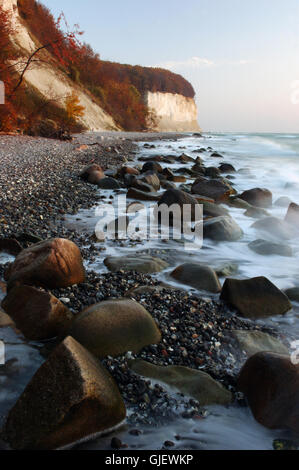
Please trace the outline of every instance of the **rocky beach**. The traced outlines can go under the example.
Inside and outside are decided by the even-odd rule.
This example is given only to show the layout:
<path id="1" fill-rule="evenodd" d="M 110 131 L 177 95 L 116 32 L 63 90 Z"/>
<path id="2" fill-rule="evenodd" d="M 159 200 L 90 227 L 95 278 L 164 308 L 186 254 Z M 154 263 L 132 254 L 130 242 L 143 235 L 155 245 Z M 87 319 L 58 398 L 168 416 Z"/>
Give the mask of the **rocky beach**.
<path id="1" fill-rule="evenodd" d="M 2 169 L 0 176 L 0 339 L 5 345 L 6 363 L 0 366 L 1 393 L 0 414 L 1 436 L 0 447 L 4 449 L 53 449 L 60 448 L 99 449 L 168 449 L 261 448 L 297 447 L 299 431 L 299 366 L 290 360 L 291 344 L 298 340 L 298 288 L 296 282 L 297 245 L 299 213 L 296 196 L 297 184 L 282 179 L 283 189 L 277 198 L 271 185 L 277 176 L 268 171 L 263 186 L 239 153 L 243 143 L 246 156 L 250 151 L 245 137 L 231 138 L 200 134 L 104 132 L 75 135 L 71 141 L 0 135 L 0 158 Z M 114 207 L 118 197 L 126 195 L 130 205 L 142 202 L 141 214 L 155 204 L 191 206 L 192 230 L 202 223 L 203 246 L 194 252 L 184 250 L 184 241 L 135 238 L 100 241 L 96 234 L 97 208 L 104 204 Z M 224 432 L 232 431 L 231 443 L 211 440 L 223 416 Z M 234 420 L 244 424 L 244 440 L 240 442 L 234 435 Z M 252 426 L 258 438 L 246 444 L 246 429 L 251 434 Z M 118 214 L 118 228 L 122 216 L 128 226 L 132 213 Z M 203 208 L 203 221 L 196 219 L 197 205 Z M 290 276 L 283 274 L 289 268 Z"/>

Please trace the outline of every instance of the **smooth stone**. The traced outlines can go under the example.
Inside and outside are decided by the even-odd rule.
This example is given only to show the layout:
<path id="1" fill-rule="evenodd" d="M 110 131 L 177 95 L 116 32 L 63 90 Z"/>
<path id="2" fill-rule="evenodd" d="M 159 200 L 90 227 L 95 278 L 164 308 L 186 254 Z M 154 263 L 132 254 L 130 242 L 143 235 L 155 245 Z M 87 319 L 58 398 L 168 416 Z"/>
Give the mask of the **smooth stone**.
<path id="1" fill-rule="evenodd" d="M 7 314 L 12 318 L 15 323 L 17 328 L 22 332 L 27 339 L 35 341 L 49 339 L 53 338 L 57 336 L 68 329 L 73 319 L 73 314 L 66 306 L 50 293 L 38 289 L 30 286 L 20 285 L 12 288 L 8 293 L 1 305 Z"/>
<path id="2" fill-rule="evenodd" d="M 85 278 L 85 272 L 81 252 L 76 244 L 68 240 L 60 238 L 55 238 L 31 246 L 20 253 L 9 267 L 6 273 L 6 278 L 8 281 L 8 290 L 17 283 L 21 284 L 39 286 L 52 289 L 58 288 L 67 287 L 84 282 Z"/>
<path id="3" fill-rule="evenodd" d="M 187 285 L 199 290 L 204 290 L 213 293 L 217 293 L 221 291 L 221 285 L 219 281 L 218 277 L 215 271 L 210 267 L 195 263 L 186 263 L 176 268 L 171 274 L 171 277 L 175 279 L 183 284 Z"/>
<path id="4" fill-rule="evenodd" d="M 227 200 L 230 196 L 236 193 L 236 192 L 229 183 L 229 182 L 222 179 L 209 179 L 202 177 L 198 177 L 194 183 L 192 187 L 192 194 L 200 194 L 204 196 L 213 198 L 217 202 L 223 202 Z"/>
<path id="5" fill-rule="evenodd" d="M 288 348 L 276 338 L 266 333 L 256 330 L 257 331 L 243 330 L 232 330 L 231 333 L 232 335 L 237 341 L 241 350 L 245 352 L 249 357 L 257 353 L 264 351 L 272 352 L 280 354 L 288 354 Z"/>
<path id="6" fill-rule="evenodd" d="M 269 190 L 262 188 L 255 188 L 245 191 L 240 195 L 238 195 L 239 198 L 244 200 L 253 206 L 259 207 L 262 208 L 267 208 L 272 206 L 272 194 Z"/>
<path id="7" fill-rule="evenodd" d="M 287 215 L 286 213 L 285 220 L 286 222 L 297 228 L 299 228 L 299 205 L 295 204 L 296 203 L 291 203 L 288 208 Z"/>
<path id="8" fill-rule="evenodd" d="M 168 208 L 174 205 L 178 205 L 180 209 L 181 217 L 183 217 L 184 206 L 189 206 L 191 209 L 191 219 L 192 221 L 201 219 L 202 215 L 202 211 L 200 206 L 195 198 L 191 195 L 185 192 L 178 189 L 170 189 L 163 194 L 160 199 L 158 205 L 158 211 L 161 205 L 166 205 Z M 156 210 L 156 215 L 158 215 L 157 212 Z"/>
<path id="9" fill-rule="evenodd" d="M 291 225 L 284 221 L 275 217 L 266 217 L 255 222 L 251 227 L 252 227 L 259 231 L 267 233 L 276 238 L 283 240 L 289 240 L 295 236 L 294 230 Z"/>
<path id="10" fill-rule="evenodd" d="M 127 198 L 130 199 L 134 199 L 146 201 L 159 201 L 160 197 L 161 197 L 158 193 L 152 192 L 148 192 L 141 191 L 135 188 L 129 188 L 128 192 L 127 193 Z"/>
<path id="11" fill-rule="evenodd" d="M 287 207 L 292 203 L 291 199 L 285 196 L 282 196 L 275 201 L 274 205 L 280 207 Z"/>
<path id="12" fill-rule="evenodd" d="M 236 172 L 236 170 L 233 165 L 226 163 L 224 163 L 219 166 L 219 169 L 222 174 L 223 173 L 229 173 Z"/>
<path id="13" fill-rule="evenodd" d="M 84 168 L 80 175 L 79 175 L 81 179 L 95 185 L 99 183 L 105 176 L 102 167 L 96 164 L 92 164 Z"/>
<path id="14" fill-rule="evenodd" d="M 107 190 L 120 189 L 120 187 L 121 187 L 119 183 L 116 179 L 110 177 L 106 177 L 102 179 L 97 183 L 97 186 L 102 189 Z"/>
<path id="15" fill-rule="evenodd" d="M 240 239 L 243 235 L 243 231 L 234 220 L 229 216 L 220 216 L 204 221 L 203 228 L 203 232 L 204 238 L 208 238 L 217 241 L 236 241 Z"/>
<path id="16" fill-rule="evenodd" d="M 216 272 L 219 277 L 227 277 L 238 272 L 239 267 L 238 264 L 234 263 L 227 262 L 220 266 L 215 269 Z"/>
<path id="17" fill-rule="evenodd" d="M 267 256 L 268 255 L 278 255 L 286 257 L 290 257 L 293 255 L 293 251 L 291 247 L 287 245 L 283 244 L 276 243 L 261 239 L 259 239 L 250 243 L 248 246 L 250 249 L 258 254 Z"/>
<path id="18" fill-rule="evenodd" d="M 272 429 L 289 429 L 299 437 L 299 364 L 292 363 L 288 355 L 282 355 L 269 352 L 261 352 L 249 358 L 240 373 L 238 381 L 238 388 L 245 396 L 256 420 L 265 427 Z"/>
<path id="19" fill-rule="evenodd" d="M 129 366 L 135 373 L 145 377 L 163 382 L 179 391 L 179 392 L 198 400 L 201 406 L 206 406 L 215 404 L 224 405 L 230 404 L 232 401 L 232 394 L 219 382 L 215 380 L 208 374 L 204 372 L 182 366 L 157 366 L 143 360 L 137 359 L 138 360 L 130 361 Z"/>
<path id="20" fill-rule="evenodd" d="M 109 257 L 104 260 L 104 264 L 110 271 L 115 272 L 123 270 L 127 272 L 130 271 L 136 271 L 136 272 L 149 274 L 163 271 L 165 269 L 169 266 L 168 263 L 161 259 L 153 256 L 140 254 L 141 255 L 135 255 L 120 257 Z"/>
<path id="21" fill-rule="evenodd" d="M 91 306 L 81 312 L 75 319 L 69 331 L 69 335 L 74 338 L 96 356 L 102 358 L 109 356 L 116 357 L 121 355 L 129 351 L 137 353 L 145 347 L 149 345 L 159 343 L 161 339 L 161 334 L 154 320 L 145 308 L 134 300 L 128 299 L 118 299 L 105 301 Z"/>
<path id="22" fill-rule="evenodd" d="M 157 173 L 162 173 L 163 171 L 163 169 L 161 165 L 156 161 L 148 161 L 143 165 L 141 173 L 145 173 L 149 171 Z"/>
<path id="23" fill-rule="evenodd" d="M 20 450 L 50 450 L 67 447 L 84 440 L 93 439 L 97 436 L 114 429 L 123 422 L 126 416 L 125 406 L 114 379 L 104 368 L 88 351 L 72 338 L 68 337 L 62 343 L 58 345 L 45 362 L 36 373 L 14 406 L 9 413 L 4 429 L 3 436 L 13 449 Z"/>
<path id="24" fill-rule="evenodd" d="M 271 316 L 282 315 L 289 311 L 293 307 L 286 295 L 265 277 L 257 277 L 245 280 L 231 279 L 226 279 L 222 289 L 221 299 L 228 303 L 231 307 L 235 308 L 241 316 L 248 318 L 262 318 Z"/>
<path id="25" fill-rule="evenodd" d="M 252 206 L 250 204 L 236 196 L 230 196 L 227 201 L 227 204 L 233 207 L 249 210 Z"/>
<path id="26" fill-rule="evenodd" d="M 291 301 L 299 302 L 299 287 L 295 287 L 287 289 L 284 292 Z"/>
<path id="27" fill-rule="evenodd" d="M 221 205 L 205 201 L 202 201 L 199 203 L 203 205 L 203 212 L 204 216 L 214 217 L 223 216 L 229 216 L 229 213 L 227 209 Z"/>
<path id="28" fill-rule="evenodd" d="M 269 212 L 262 208 L 252 206 L 247 209 L 245 213 L 245 216 L 258 219 L 265 217 L 270 216 Z"/>
<path id="29" fill-rule="evenodd" d="M 0 252 L 4 252 L 9 254 L 13 256 L 17 256 L 23 249 L 19 242 L 15 239 L 7 238 L 3 238 L 1 239 L 0 240 Z"/>

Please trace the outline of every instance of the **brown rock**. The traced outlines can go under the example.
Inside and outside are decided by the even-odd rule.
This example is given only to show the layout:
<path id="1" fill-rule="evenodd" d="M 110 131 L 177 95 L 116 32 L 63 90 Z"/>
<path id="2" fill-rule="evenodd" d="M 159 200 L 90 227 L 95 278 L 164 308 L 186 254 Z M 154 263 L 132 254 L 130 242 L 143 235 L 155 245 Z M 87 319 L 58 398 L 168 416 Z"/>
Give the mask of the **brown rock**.
<path id="1" fill-rule="evenodd" d="M 192 187 L 192 194 L 199 194 L 213 199 L 217 202 L 223 202 L 227 200 L 230 195 L 236 194 L 236 192 L 231 186 L 228 182 L 222 179 L 209 179 L 202 177 L 198 177 Z"/>
<path id="2" fill-rule="evenodd" d="M 12 255 L 13 256 L 17 256 L 22 250 L 23 249 L 19 242 L 15 239 L 7 238 L 4 238 L 0 239 L 0 252 L 5 252 Z"/>
<path id="3" fill-rule="evenodd" d="M 105 175 L 102 169 L 99 165 L 95 164 L 87 166 L 82 172 L 81 171 L 80 177 L 84 180 L 92 184 L 98 184 L 99 181 L 105 177 Z"/>
<path id="4" fill-rule="evenodd" d="M 53 338 L 67 330 L 70 326 L 73 316 L 66 306 L 55 297 L 49 293 L 33 287 L 24 286 L 17 286 L 11 289 L 6 297 L 2 302 L 2 307 L 5 311 L 14 321 L 17 327 L 24 335 L 28 340 L 41 340 Z"/>
<path id="5" fill-rule="evenodd" d="M 128 192 L 127 193 L 127 197 L 130 199 L 134 199 L 146 201 L 159 201 L 160 197 L 160 196 L 158 193 L 154 192 L 144 192 L 139 190 L 135 188 L 129 188 Z"/>
<path id="6" fill-rule="evenodd" d="M 84 310 L 81 314 L 77 316 L 70 330 L 69 334 L 99 358 L 110 356 L 116 357 L 129 351 L 136 353 L 140 351 L 143 347 L 160 342 L 161 336 L 155 322 L 147 310 L 135 301 L 128 299 L 118 299 L 105 301 L 94 305 Z"/>
<path id="7" fill-rule="evenodd" d="M 230 279 L 226 279 L 222 289 L 221 298 L 234 308 L 236 308 L 241 315 L 248 318 L 260 318 L 284 314 L 292 308 L 292 306 L 286 295 L 273 284 L 266 277 L 258 277 L 246 280 Z"/>
<path id="8" fill-rule="evenodd" d="M 269 190 L 265 189 L 257 188 L 255 188 L 244 192 L 240 195 L 237 197 L 245 201 L 254 206 L 263 208 L 267 208 L 272 206 L 272 194 Z"/>
<path id="9" fill-rule="evenodd" d="M 259 423 L 271 429 L 278 429 L 287 428 L 299 435 L 299 364 L 293 364 L 287 355 L 282 355 L 269 352 L 260 352 L 248 359 L 239 376 L 238 385 L 239 390 L 244 393 L 255 418 Z"/>
<path id="10" fill-rule="evenodd" d="M 175 204 L 179 206 L 181 210 L 181 214 L 183 217 L 183 211 L 185 206 L 191 206 L 191 217 L 192 221 L 200 219 L 202 215 L 202 211 L 200 206 L 195 198 L 191 195 L 183 191 L 176 189 L 170 189 L 164 193 L 161 197 L 159 201 L 158 206 L 159 207 L 164 204 L 168 207 L 170 207 Z"/>
<path id="11" fill-rule="evenodd" d="M 65 239 L 58 238 L 45 241 L 31 246 L 20 253 L 9 268 L 7 273 L 8 283 L 8 289 L 17 284 L 33 285 L 48 288 L 68 287 L 85 281 L 85 272 L 80 251 L 78 247 L 72 242 Z"/>
<path id="12" fill-rule="evenodd" d="M 216 293 L 220 292 L 221 286 L 217 275 L 213 269 L 207 266 L 195 263 L 186 263 L 176 268 L 171 274 L 171 277 L 182 283 L 190 286 L 200 290 L 204 290 L 209 292 Z"/>
<path id="13" fill-rule="evenodd" d="M 291 203 L 288 208 L 288 210 L 285 219 L 286 222 L 293 225 L 298 228 L 299 228 L 299 205 L 295 204 L 296 203 Z"/>
<path id="14" fill-rule="evenodd" d="M 36 373 L 15 405 L 9 413 L 4 429 L 4 437 L 14 450 L 47 450 L 60 448 L 71 445 L 83 439 L 94 438 L 99 434 L 120 424 L 125 418 L 126 413 L 125 406 L 118 389 L 112 377 L 94 357 L 72 338 L 68 337 L 53 351 L 47 360 Z"/>

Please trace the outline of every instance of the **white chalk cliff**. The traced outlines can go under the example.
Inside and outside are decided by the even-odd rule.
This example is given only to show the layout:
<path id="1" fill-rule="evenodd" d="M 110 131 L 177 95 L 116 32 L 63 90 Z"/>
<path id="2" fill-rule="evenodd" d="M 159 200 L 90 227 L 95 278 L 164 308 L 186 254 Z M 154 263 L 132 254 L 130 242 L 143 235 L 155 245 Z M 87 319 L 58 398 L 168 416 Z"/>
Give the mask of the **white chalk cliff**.
<path id="1" fill-rule="evenodd" d="M 198 122 L 198 116 L 197 107 L 194 99 L 185 97 L 185 96 L 178 94 L 155 92 L 156 93 L 147 92 L 145 99 L 147 105 L 152 112 L 156 115 L 157 121 L 157 130 L 162 131 L 186 132 L 191 131 L 199 131 L 200 129 Z"/>
<path id="2" fill-rule="evenodd" d="M 50 64 L 38 64 L 38 66 L 31 65 L 25 75 L 25 81 L 30 85 L 34 87 L 45 97 L 54 99 L 63 106 L 66 97 L 75 91 L 80 101 L 80 104 L 85 107 L 84 115 L 80 120 L 85 127 L 89 130 L 97 131 L 108 130 L 117 130 L 119 129 L 111 116 L 106 113 L 102 108 L 95 103 L 90 95 L 84 92 L 83 88 L 78 86 L 56 67 Z M 14 31 L 12 40 L 16 46 L 24 55 L 24 60 L 28 59 L 29 55 L 37 49 L 38 45 L 22 22 L 18 12 L 17 0 L 0 0 L 5 10 L 8 10 L 11 14 L 11 19 Z"/>

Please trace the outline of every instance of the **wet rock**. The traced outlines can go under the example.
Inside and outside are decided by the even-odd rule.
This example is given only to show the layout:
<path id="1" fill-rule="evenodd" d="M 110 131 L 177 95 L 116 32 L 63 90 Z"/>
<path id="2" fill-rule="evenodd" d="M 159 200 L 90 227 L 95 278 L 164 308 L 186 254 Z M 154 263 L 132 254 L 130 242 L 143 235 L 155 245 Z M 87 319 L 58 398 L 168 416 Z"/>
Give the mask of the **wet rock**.
<path id="1" fill-rule="evenodd" d="M 176 185 L 173 182 L 162 180 L 161 183 L 162 188 L 166 190 L 172 189 L 176 189 Z"/>
<path id="2" fill-rule="evenodd" d="M 299 364 L 293 364 L 288 356 L 267 352 L 261 352 L 249 358 L 241 371 L 238 382 L 239 390 L 244 393 L 255 418 L 260 424 L 271 429 L 281 429 L 286 428 L 299 435 Z"/>
<path id="3" fill-rule="evenodd" d="M 223 173 L 231 173 L 236 172 L 236 171 L 233 165 L 226 163 L 224 163 L 219 166 L 219 169 L 222 174 Z"/>
<path id="4" fill-rule="evenodd" d="M 9 326 L 14 327 L 15 325 L 11 317 L 4 312 L 0 306 L 0 328 L 4 328 L 9 327 Z"/>
<path id="5" fill-rule="evenodd" d="M 86 166 L 80 175 L 80 178 L 90 183 L 91 184 L 97 185 L 104 177 L 105 179 L 105 175 L 101 166 L 100 166 L 96 164 Z"/>
<path id="6" fill-rule="evenodd" d="M 31 246 L 21 252 L 10 266 L 7 273 L 8 283 L 8 289 L 17 284 L 33 285 L 48 288 L 68 287 L 83 282 L 85 278 L 85 272 L 80 251 L 76 244 L 68 240 L 60 238 L 55 238 Z"/>
<path id="7" fill-rule="evenodd" d="M 7 238 L 4 238 L 0 239 L 0 252 L 4 252 L 12 255 L 13 256 L 17 256 L 22 250 L 23 249 L 19 242 L 15 239 Z"/>
<path id="8" fill-rule="evenodd" d="M 160 189 L 160 181 L 156 173 L 150 172 L 146 172 L 145 174 L 144 172 L 140 178 L 140 181 L 142 181 L 146 183 L 152 187 L 155 191 L 159 191 Z"/>
<path id="9" fill-rule="evenodd" d="M 210 178 L 215 178 L 215 179 L 220 177 L 221 175 L 221 173 L 219 169 L 215 167 L 209 167 L 205 168 L 205 176 L 209 177 Z"/>
<path id="10" fill-rule="evenodd" d="M 235 196 L 230 196 L 226 202 L 227 202 L 227 204 L 233 207 L 244 209 L 250 209 L 252 206 L 250 204 Z"/>
<path id="11" fill-rule="evenodd" d="M 278 255 L 287 257 L 291 257 L 293 255 L 293 251 L 291 247 L 285 244 L 276 243 L 261 239 L 259 239 L 250 243 L 248 246 L 251 250 L 261 255 Z"/>
<path id="12" fill-rule="evenodd" d="M 186 263 L 176 268 L 171 274 L 171 278 L 172 277 L 183 284 L 185 284 L 195 288 L 195 289 L 209 291 L 207 292 L 218 293 L 221 289 L 221 285 L 219 281 L 218 277 L 215 271 L 210 267 L 195 263 Z"/>
<path id="13" fill-rule="evenodd" d="M 227 216 L 220 216 L 204 221 L 203 228 L 203 232 L 204 238 L 208 238 L 217 241 L 236 241 L 240 239 L 243 235 L 243 231 L 238 225 L 231 217 Z"/>
<path id="14" fill-rule="evenodd" d="M 203 205 L 203 212 L 204 216 L 212 217 L 225 216 L 229 216 L 229 213 L 227 209 L 221 205 L 212 203 L 207 201 L 203 201 L 203 200 L 199 203 Z"/>
<path id="15" fill-rule="evenodd" d="M 178 161 L 182 163 L 186 163 L 195 161 L 193 159 L 193 158 L 185 154 L 183 154 L 177 158 L 177 162 Z"/>
<path id="16" fill-rule="evenodd" d="M 183 218 L 183 211 L 185 206 L 191 206 L 191 219 L 192 221 L 200 219 L 202 215 L 201 209 L 197 201 L 194 197 L 187 193 L 183 191 L 176 189 L 170 189 L 164 193 L 161 197 L 159 201 L 158 206 L 160 209 L 160 206 L 165 204 L 168 208 L 175 204 L 179 206 L 181 210 L 181 215 Z"/>
<path id="17" fill-rule="evenodd" d="M 33 287 L 23 285 L 12 288 L 2 302 L 2 307 L 5 311 L 14 321 L 17 327 L 24 335 L 28 340 L 43 340 L 53 338 L 65 331 L 70 325 L 73 318 L 73 315 L 64 304 L 51 294 Z"/>
<path id="18" fill-rule="evenodd" d="M 265 209 L 257 207 L 252 206 L 247 209 L 245 213 L 245 216 L 258 219 L 265 217 L 270 216 L 270 215 Z"/>
<path id="19" fill-rule="evenodd" d="M 185 183 L 187 180 L 188 179 L 184 176 L 174 175 L 173 177 L 169 178 L 170 180 L 171 181 L 175 183 Z"/>
<path id="20" fill-rule="evenodd" d="M 285 220 L 286 222 L 298 228 L 299 228 L 299 205 L 295 204 L 296 203 L 291 203 L 288 208 L 287 215 L 286 213 Z"/>
<path id="21" fill-rule="evenodd" d="M 237 197 L 244 200 L 253 206 L 264 208 L 267 208 L 272 206 L 272 194 L 269 190 L 260 188 L 253 188 L 255 189 L 251 189 L 244 192 L 240 195 Z"/>
<path id="22" fill-rule="evenodd" d="M 149 193 L 154 192 L 154 187 L 144 181 L 141 180 L 136 178 L 137 177 L 133 177 L 133 179 L 132 177 L 129 183 L 128 180 L 126 180 L 126 184 L 132 188 L 134 188 L 142 192 Z M 160 181 L 159 184 L 160 186 Z"/>
<path id="23" fill-rule="evenodd" d="M 292 203 L 291 199 L 285 196 L 282 196 L 275 201 L 274 205 L 280 207 L 287 207 Z"/>
<path id="24" fill-rule="evenodd" d="M 118 181 L 115 179 L 111 177 L 104 177 L 104 178 L 100 180 L 97 184 L 98 187 L 105 190 L 109 190 L 118 189 L 121 187 Z"/>
<path id="25" fill-rule="evenodd" d="M 222 289 L 221 299 L 225 301 L 231 306 L 236 309 L 240 315 L 249 318 L 261 318 L 278 315 L 283 315 L 292 308 L 292 306 L 286 295 L 273 284 L 266 277 L 258 277 L 246 280 L 230 279 L 226 279 Z"/>
<path id="26" fill-rule="evenodd" d="M 83 439 L 94 438 L 98 434 L 114 428 L 124 420 L 126 415 L 125 406 L 116 384 L 110 375 L 94 357 L 72 338 L 68 337 L 53 351 L 47 360 L 36 373 L 15 405 L 9 413 L 4 430 L 4 437 L 14 450 L 48 450 L 69 446 Z"/>
<path id="27" fill-rule="evenodd" d="M 205 176 L 206 172 L 206 168 L 200 163 L 196 163 L 196 164 L 192 166 L 191 172 L 191 176 Z"/>
<path id="28" fill-rule="evenodd" d="M 265 351 L 272 352 L 280 354 L 288 354 L 288 348 L 276 338 L 268 334 L 261 331 L 233 330 L 231 333 L 234 338 L 236 339 L 241 350 L 245 352 L 249 357 L 259 352 Z"/>
<path id="29" fill-rule="evenodd" d="M 149 171 L 157 173 L 163 173 L 163 169 L 161 165 L 156 161 L 148 161 L 143 165 L 141 173 L 145 173 Z"/>
<path id="30" fill-rule="evenodd" d="M 216 268 L 216 272 L 219 277 L 227 277 L 238 272 L 239 267 L 238 264 L 234 263 L 227 262 Z"/>
<path id="31" fill-rule="evenodd" d="M 69 332 L 69 334 L 84 346 L 97 357 L 102 358 L 109 356 L 116 357 L 129 351 L 136 353 L 148 345 L 159 343 L 161 339 L 161 334 L 157 327 L 155 322 L 147 310 L 135 301 L 127 299 L 105 301 L 87 308 L 82 313 L 77 316 Z"/>
<path id="32" fill-rule="evenodd" d="M 282 240 L 287 240 L 292 239 L 295 235 L 294 228 L 285 221 L 275 217 L 267 217 L 259 220 L 254 223 L 252 227 L 261 232 L 269 234 L 273 237 Z"/>
<path id="33" fill-rule="evenodd" d="M 214 404 L 218 404 L 225 405 L 231 403 L 232 399 L 232 395 L 229 391 L 225 389 L 221 383 L 216 381 L 207 373 L 181 366 L 170 366 L 166 367 L 154 365 L 148 362 L 141 360 L 136 360 L 129 363 L 130 367 L 135 373 L 156 380 L 161 381 L 174 388 L 185 395 L 190 396 L 199 401 L 201 406 L 206 406 Z"/>
<path id="34" fill-rule="evenodd" d="M 138 169 L 132 167 L 124 166 L 120 168 L 119 173 L 121 176 L 128 175 L 133 175 L 138 176 L 140 173 Z"/>
<path id="35" fill-rule="evenodd" d="M 299 287 L 295 287 L 287 289 L 284 291 L 288 298 L 292 301 L 299 302 Z"/>
<path id="36" fill-rule="evenodd" d="M 148 255 L 140 254 L 138 255 L 127 256 L 121 257 L 109 257 L 104 260 L 104 264 L 110 271 L 115 272 L 122 270 L 125 271 L 134 271 L 142 273 L 154 273 L 162 271 L 168 267 L 168 263 L 159 258 Z"/>
<path id="37" fill-rule="evenodd" d="M 192 187 L 192 194 L 198 194 L 209 197 L 213 198 L 217 202 L 223 202 L 227 200 L 229 196 L 236 193 L 236 192 L 231 186 L 228 182 L 220 179 L 213 179 L 209 180 L 209 179 L 203 177 L 199 177 L 195 182 Z"/>
<path id="38" fill-rule="evenodd" d="M 210 157 L 217 158 L 224 158 L 222 154 L 221 156 L 221 154 L 217 152 L 212 152 L 214 153 L 211 153 Z"/>
<path id="39" fill-rule="evenodd" d="M 131 199 L 135 199 L 145 201 L 159 201 L 160 197 L 161 197 L 158 193 L 154 192 L 148 192 L 141 191 L 135 188 L 130 188 L 127 193 L 127 198 Z"/>

